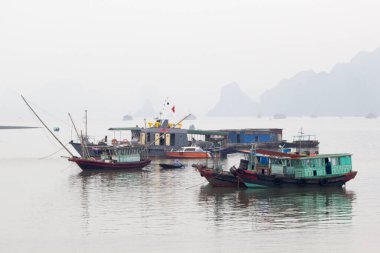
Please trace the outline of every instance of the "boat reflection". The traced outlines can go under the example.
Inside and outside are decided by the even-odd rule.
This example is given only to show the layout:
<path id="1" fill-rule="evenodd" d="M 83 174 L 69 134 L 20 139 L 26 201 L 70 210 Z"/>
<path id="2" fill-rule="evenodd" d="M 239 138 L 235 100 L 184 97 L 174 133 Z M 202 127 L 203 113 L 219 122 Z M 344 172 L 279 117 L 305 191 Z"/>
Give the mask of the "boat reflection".
<path id="1" fill-rule="evenodd" d="M 130 201 L 131 196 L 138 194 L 143 194 L 142 185 L 148 184 L 150 175 L 152 173 L 140 169 L 135 171 L 109 171 L 85 172 L 83 171 L 70 177 L 71 190 L 74 191 L 78 199 L 83 230 L 89 235 L 95 231 L 107 233 L 112 233 L 119 229 L 112 228 L 109 221 L 120 215 L 121 210 L 128 210 L 132 201 Z M 98 226 L 102 228 L 93 229 Z"/>
<path id="2" fill-rule="evenodd" d="M 325 227 L 346 224 L 351 224 L 352 218 L 352 207 L 356 197 L 354 191 L 349 191 L 343 188 L 307 189 L 303 188 L 287 189 L 243 189 L 239 190 L 224 188 L 213 188 L 208 185 L 200 188 L 199 197 L 199 205 L 209 211 L 212 206 L 213 214 L 208 216 L 214 216 L 214 221 L 216 225 L 222 227 L 227 226 L 232 222 L 241 224 L 240 228 L 248 230 L 285 229 L 324 225 Z"/>

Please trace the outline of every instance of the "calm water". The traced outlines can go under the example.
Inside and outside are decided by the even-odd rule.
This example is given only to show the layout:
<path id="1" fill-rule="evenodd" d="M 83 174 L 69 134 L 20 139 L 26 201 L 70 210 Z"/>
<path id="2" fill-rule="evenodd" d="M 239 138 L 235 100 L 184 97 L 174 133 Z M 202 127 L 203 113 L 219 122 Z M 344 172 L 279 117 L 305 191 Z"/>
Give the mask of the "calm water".
<path id="1" fill-rule="evenodd" d="M 190 165 L 196 161 L 186 160 L 186 169 L 164 170 L 159 168 L 157 160 L 141 172 L 84 173 L 75 165 L 60 157 L 66 154 L 62 151 L 48 158 L 39 159 L 59 150 L 59 146 L 42 130 L 1 130 L 0 135 L 0 225 L 0 252 L 306 252 L 379 252 L 378 248 L 380 221 L 380 180 L 378 160 L 380 152 L 380 119 L 371 120 L 358 118 L 291 118 L 282 120 L 254 119 L 202 119 L 192 122 L 199 128 L 279 127 L 284 129 L 285 138 L 290 139 L 302 126 L 307 133 L 317 134 L 322 152 L 350 152 L 354 154 L 353 159 L 354 168 L 359 171 L 357 178 L 342 189 L 307 190 L 303 189 L 283 190 L 254 190 L 211 188 Z M 107 132 L 108 127 L 139 124 L 135 122 L 90 122 L 90 131 L 99 137 Z M 71 130 L 65 122 L 49 122 L 51 126 L 61 126 L 60 137 L 67 143 L 71 135 Z M 225 161 L 227 168 L 241 159 L 237 154 Z"/>

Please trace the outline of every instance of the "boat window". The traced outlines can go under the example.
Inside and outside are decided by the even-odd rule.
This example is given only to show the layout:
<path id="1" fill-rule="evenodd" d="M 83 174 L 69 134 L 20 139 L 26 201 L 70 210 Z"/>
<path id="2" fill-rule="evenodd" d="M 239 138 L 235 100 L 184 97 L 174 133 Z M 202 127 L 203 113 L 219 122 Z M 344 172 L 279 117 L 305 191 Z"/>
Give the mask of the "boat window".
<path id="1" fill-rule="evenodd" d="M 163 133 L 160 137 L 159 145 L 163 146 L 164 144 L 165 146 L 165 136 Z"/>
<path id="2" fill-rule="evenodd" d="M 185 151 L 195 151 L 195 148 L 185 148 Z"/>
<path id="3" fill-rule="evenodd" d="M 346 159 L 346 165 L 351 165 L 352 164 L 351 157 L 352 156 L 347 156 Z"/>
<path id="4" fill-rule="evenodd" d="M 295 160 L 292 162 L 294 167 L 300 167 L 301 165 L 301 161 L 299 160 Z"/>
<path id="5" fill-rule="evenodd" d="M 312 167 L 320 167 L 321 165 L 321 159 L 312 159 L 311 162 Z"/>
<path id="6" fill-rule="evenodd" d="M 175 146 L 175 134 L 170 134 L 170 146 Z"/>
<path id="7" fill-rule="evenodd" d="M 339 157 L 335 157 L 331 159 L 332 165 L 335 166 L 340 165 L 340 162 L 339 159 L 340 161 Z"/>
<path id="8" fill-rule="evenodd" d="M 151 134 L 149 133 L 146 134 L 147 138 L 146 136 L 147 139 L 147 143 L 150 143 L 151 141 Z"/>
<path id="9" fill-rule="evenodd" d="M 349 156 L 345 156 L 344 159 L 344 164 L 341 165 L 351 165 L 351 157 Z"/>

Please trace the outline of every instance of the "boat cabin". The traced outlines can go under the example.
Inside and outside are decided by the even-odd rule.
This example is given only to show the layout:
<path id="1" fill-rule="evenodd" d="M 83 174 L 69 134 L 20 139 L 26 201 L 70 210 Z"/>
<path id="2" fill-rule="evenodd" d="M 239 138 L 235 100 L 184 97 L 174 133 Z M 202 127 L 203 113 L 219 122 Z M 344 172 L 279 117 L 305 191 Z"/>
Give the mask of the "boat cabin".
<path id="1" fill-rule="evenodd" d="M 145 151 L 145 149 L 137 147 L 129 147 L 127 148 L 118 149 L 110 148 L 105 148 L 101 150 L 101 152 L 100 159 L 104 161 L 115 162 L 135 162 L 140 161 L 146 156 Z"/>
<path id="2" fill-rule="evenodd" d="M 207 152 L 205 151 L 201 148 L 196 146 L 192 146 L 190 147 L 183 147 L 178 150 L 180 152 Z"/>
<path id="3" fill-rule="evenodd" d="M 325 155 L 321 155 L 302 157 L 295 158 L 283 157 L 271 157 L 269 156 L 265 159 L 259 156 L 256 157 L 256 164 L 255 169 L 258 173 L 292 177 L 297 178 L 316 178 L 334 176 L 343 175 L 352 171 L 351 154 L 329 154 Z M 267 170 L 263 170 L 264 168 L 268 168 Z"/>

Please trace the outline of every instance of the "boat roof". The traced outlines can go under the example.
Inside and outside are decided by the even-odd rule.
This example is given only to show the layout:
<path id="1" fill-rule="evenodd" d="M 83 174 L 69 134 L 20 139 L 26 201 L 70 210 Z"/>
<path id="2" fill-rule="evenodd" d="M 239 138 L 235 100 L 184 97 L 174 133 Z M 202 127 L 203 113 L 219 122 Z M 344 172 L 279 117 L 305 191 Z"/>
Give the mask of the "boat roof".
<path id="1" fill-rule="evenodd" d="M 341 153 L 339 154 L 320 154 L 312 156 L 302 157 L 299 158 L 302 159 L 309 159 L 326 158 L 338 157 L 347 156 L 352 156 L 352 154 L 348 153 Z"/>
<path id="2" fill-rule="evenodd" d="M 297 154 L 286 153 L 282 152 L 268 150 L 260 149 L 256 149 L 255 151 L 253 150 L 240 150 L 241 153 L 249 154 L 250 153 L 254 153 L 256 152 L 258 154 L 270 157 L 279 158 L 300 158 L 301 156 Z"/>
<path id="3" fill-rule="evenodd" d="M 256 152 L 257 154 L 262 155 L 269 157 L 276 158 L 284 158 L 299 159 L 303 160 L 310 159 L 314 159 L 329 158 L 346 156 L 350 156 L 353 155 L 349 153 L 331 154 L 322 154 L 307 156 L 302 156 L 298 154 L 294 154 L 281 152 L 274 151 L 261 149 L 257 149 Z M 248 154 L 255 151 L 251 150 L 240 150 L 241 154 L 242 153 Z"/>
<path id="4" fill-rule="evenodd" d="M 228 134 L 227 132 L 215 130 L 199 130 L 189 129 L 188 132 L 188 134 L 192 134 L 207 135 L 216 135 L 227 136 Z"/>
<path id="5" fill-rule="evenodd" d="M 283 129 L 279 128 L 245 128 L 241 129 L 223 129 L 220 131 L 231 132 L 246 132 L 263 133 L 269 133 L 267 132 L 274 133 L 282 133 Z"/>

